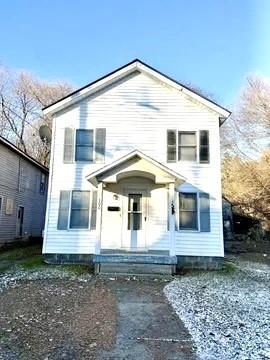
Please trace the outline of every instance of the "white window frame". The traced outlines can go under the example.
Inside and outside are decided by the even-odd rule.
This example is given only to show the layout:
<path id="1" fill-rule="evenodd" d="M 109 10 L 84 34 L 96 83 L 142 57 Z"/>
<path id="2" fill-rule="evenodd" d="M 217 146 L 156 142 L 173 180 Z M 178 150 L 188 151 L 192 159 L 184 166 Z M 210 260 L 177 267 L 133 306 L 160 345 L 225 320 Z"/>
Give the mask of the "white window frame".
<path id="1" fill-rule="evenodd" d="M 92 204 L 92 191 L 87 189 L 72 189 L 71 191 L 70 189 L 69 206 L 68 221 L 68 225 L 67 230 L 72 231 L 91 231 L 91 222 Z M 86 228 L 78 228 L 70 227 L 71 217 L 71 212 L 72 198 L 72 194 L 75 190 L 75 192 L 84 191 L 88 191 L 89 193 L 89 212 L 88 223 L 88 227 Z M 95 229 L 92 230 L 95 231 Z"/>
<path id="2" fill-rule="evenodd" d="M 177 196 L 176 198 L 177 212 L 176 210 L 177 217 L 176 221 L 177 227 L 177 232 L 200 233 L 200 203 L 199 192 L 197 191 L 180 191 L 180 190 L 176 192 Z M 180 229 L 180 212 L 179 205 L 180 205 L 179 201 L 180 193 L 196 194 L 197 208 L 197 220 L 198 228 L 196 229 Z"/>
<path id="3" fill-rule="evenodd" d="M 199 154 L 198 149 L 198 133 L 200 133 L 196 130 L 175 130 L 177 131 L 176 138 L 176 159 L 178 163 L 198 163 L 199 161 L 199 157 L 198 159 Z M 196 152 L 196 159 L 194 160 L 179 160 L 179 133 L 193 133 L 195 134 Z"/>
<path id="4" fill-rule="evenodd" d="M 209 161 L 207 162 L 200 162 L 200 137 L 199 135 L 201 130 L 199 129 L 179 129 L 171 128 L 166 130 L 167 131 L 176 131 L 176 161 L 171 161 L 165 160 L 169 164 L 177 163 L 192 164 L 199 164 L 200 166 L 207 167 L 211 164 L 211 160 L 210 158 L 211 154 L 210 149 L 210 130 L 208 129 L 204 129 L 202 130 L 207 130 L 209 135 Z M 195 133 L 196 141 L 196 160 L 178 160 L 178 143 L 179 145 L 178 137 L 178 133 L 180 132 L 184 133 L 186 132 L 188 133 L 193 132 Z M 167 142 L 166 143 L 167 148 L 168 146 Z M 166 131 L 166 136 L 167 136 L 167 132 Z M 166 137 L 166 141 L 167 141 L 167 139 Z"/>
<path id="5" fill-rule="evenodd" d="M 74 141 L 73 161 L 73 163 L 86 164 L 94 164 L 95 162 L 96 154 L 95 147 L 96 129 L 92 128 L 75 128 L 74 130 L 75 132 L 73 141 Z M 84 160 L 76 160 L 76 138 L 77 130 L 89 130 L 93 131 L 93 159 L 92 161 Z"/>

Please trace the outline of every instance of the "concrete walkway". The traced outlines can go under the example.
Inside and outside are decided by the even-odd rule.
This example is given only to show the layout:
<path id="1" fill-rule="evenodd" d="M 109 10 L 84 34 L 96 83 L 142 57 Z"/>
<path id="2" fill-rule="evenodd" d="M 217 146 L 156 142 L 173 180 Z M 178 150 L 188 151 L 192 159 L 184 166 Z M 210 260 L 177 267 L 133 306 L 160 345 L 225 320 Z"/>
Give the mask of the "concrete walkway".
<path id="1" fill-rule="evenodd" d="M 97 354 L 96 359 L 140 359 L 144 360 L 153 359 L 171 359 L 192 360 L 196 358 L 195 352 L 192 348 L 192 342 L 189 334 L 183 324 L 175 314 L 163 295 L 163 288 L 166 283 L 158 281 L 149 281 L 119 280 L 108 281 L 108 284 L 112 289 L 115 294 L 118 305 L 117 335 L 115 347 L 109 352 L 101 352 Z"/>

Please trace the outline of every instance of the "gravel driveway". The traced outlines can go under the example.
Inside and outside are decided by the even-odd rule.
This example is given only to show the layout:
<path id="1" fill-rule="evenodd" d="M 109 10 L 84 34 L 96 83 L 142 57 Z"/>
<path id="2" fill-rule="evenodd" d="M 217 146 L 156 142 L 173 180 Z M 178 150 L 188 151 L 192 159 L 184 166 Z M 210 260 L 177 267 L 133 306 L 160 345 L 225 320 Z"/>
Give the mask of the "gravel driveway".
<path id="1" fill-rule="evenodd" d="M 253 261 L 245 261 L 235 258 L 233 263 L 237 266 L 234 272 L 212 272 L 190 273 L 175 280 L 165 288 L 165 293 L 173 307 L 192 335 L 198 350 L 199 357 L 204 360 L 228 360 L 232 359 L 237 360 L 270 359 L 270 265 L 266 263 L 257 263 Z"/>

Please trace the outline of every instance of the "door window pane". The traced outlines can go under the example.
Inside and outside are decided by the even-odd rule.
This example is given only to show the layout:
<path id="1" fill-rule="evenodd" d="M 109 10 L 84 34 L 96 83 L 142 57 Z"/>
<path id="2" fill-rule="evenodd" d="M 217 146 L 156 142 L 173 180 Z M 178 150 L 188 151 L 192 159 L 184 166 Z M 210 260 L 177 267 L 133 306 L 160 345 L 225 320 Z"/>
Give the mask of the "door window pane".
<path id="1" fill-rule="evenodd" d="M 142 195 L 140 194 L 129 194 L 129 198 L 128 209 L 130 211 L 141 211 L 141 199 Z"/>
<path id="2" fill-rule="evenodd" d="M 130 212 L 129 214 L 128 212 L 128 230 L 141 230 L 142 228 L 142 213 L 134 213 Z"/>
<path id="3" fill-rule="evenodd" d="M 141 230 L 142 226 L 142 210 L 141 212 L 142 206 L 142 194 L 129 194 L 128 197 L 128 230 Z"/>

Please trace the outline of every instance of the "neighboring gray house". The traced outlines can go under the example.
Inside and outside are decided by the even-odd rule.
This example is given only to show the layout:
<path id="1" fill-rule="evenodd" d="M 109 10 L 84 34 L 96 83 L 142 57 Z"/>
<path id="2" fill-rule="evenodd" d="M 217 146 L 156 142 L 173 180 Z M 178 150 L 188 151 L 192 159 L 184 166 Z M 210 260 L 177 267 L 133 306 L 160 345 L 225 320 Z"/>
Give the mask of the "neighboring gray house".
<path id="1" fill-rule="evenodd" d="M 33 237 L 37 237 L 41 236 L 44 225 L 46 205 L 48 177 L 48 168 L 42 165 L 34 159 L 26 154 L 4 138 L 0 136 L 0 247 L 4 244 Z"/>

